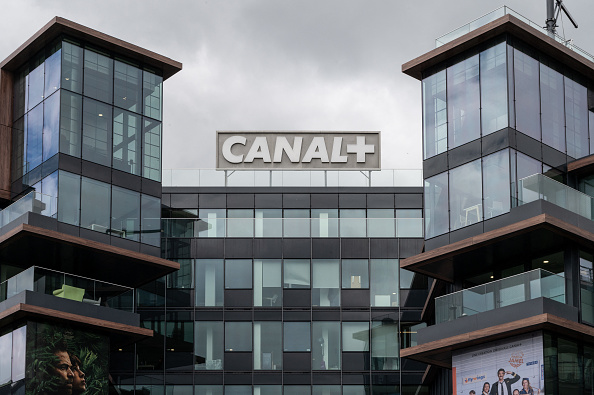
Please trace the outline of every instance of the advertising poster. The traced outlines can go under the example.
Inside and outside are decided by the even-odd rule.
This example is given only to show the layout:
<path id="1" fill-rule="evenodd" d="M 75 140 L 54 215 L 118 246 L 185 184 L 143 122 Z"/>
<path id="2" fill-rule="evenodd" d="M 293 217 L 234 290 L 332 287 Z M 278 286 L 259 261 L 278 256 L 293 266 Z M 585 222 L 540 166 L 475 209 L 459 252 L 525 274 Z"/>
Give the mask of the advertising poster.
<path id="1" fill-rule="evenodd" d="M 90 332 L 58 325 L 43 323 L 29 322 L 27 326 L 27 347 L 25 381 L 26 395 L 108 395 L 108 373 L 109 339 L 105 336 Z"/>
<path id="2" fill-rule="evenodd" d="M 543 341 L 541 332 L 514 337 L 454 352 L 452 356 L 452 370 L 454 395 L 501 395 L 502 391 L 506 395 L 545 394 L 544 381 Z"/>

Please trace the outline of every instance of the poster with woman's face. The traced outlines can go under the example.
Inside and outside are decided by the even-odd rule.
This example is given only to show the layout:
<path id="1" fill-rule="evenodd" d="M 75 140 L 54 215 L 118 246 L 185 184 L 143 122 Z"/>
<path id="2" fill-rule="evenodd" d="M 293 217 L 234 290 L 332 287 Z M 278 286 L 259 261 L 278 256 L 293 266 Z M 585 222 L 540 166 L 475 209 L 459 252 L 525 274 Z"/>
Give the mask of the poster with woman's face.
<path id="1" fill-rule="evenodd" d="M 27 350 L 25 380 L 26 395 L 108 395 L 108 371 L 109 339 L 105 336 L 60 325 L 34 322 L 28 322 L 27 327 Z"/>

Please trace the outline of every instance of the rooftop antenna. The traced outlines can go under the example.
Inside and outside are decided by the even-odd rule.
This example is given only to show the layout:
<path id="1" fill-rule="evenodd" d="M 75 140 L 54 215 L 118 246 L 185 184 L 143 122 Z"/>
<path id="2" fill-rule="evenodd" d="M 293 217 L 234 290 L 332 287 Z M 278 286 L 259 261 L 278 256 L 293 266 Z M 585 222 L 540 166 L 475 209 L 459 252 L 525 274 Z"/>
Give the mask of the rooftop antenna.
<path id="1" fill-rule="evenodd" d="M 563 3 L 563 0 L 546 0 L 547 4 L 547 10 L 546 29 L 549 35 L 554 38 L 556 33 L 557 21 L 561 10 L 565 13 L 576 29 L 578 26 L 576 22 Z"/>

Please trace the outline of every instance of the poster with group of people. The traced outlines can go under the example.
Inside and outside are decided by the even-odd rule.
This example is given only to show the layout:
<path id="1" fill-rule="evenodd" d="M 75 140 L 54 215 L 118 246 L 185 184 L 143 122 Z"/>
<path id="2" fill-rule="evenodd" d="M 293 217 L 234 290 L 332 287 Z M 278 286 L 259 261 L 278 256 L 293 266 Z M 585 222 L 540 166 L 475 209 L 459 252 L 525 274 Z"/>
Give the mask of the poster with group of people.
<path id="1" fill-rule="evenodd" d="M 58 325 L 44 323 L 28 322 L 27 327 L 27 348 L 25 382 L 25 391 L 27 395 L 108 395 L 108 368 L 109 340 L 106 336 Z"/>
<path id="2" fill-rule="evenodd" d="M 457 395 L 544 395 L 544 369 L 542 332 L 531 333 L 466 349 L 452 354 L 453 393 Z"/>

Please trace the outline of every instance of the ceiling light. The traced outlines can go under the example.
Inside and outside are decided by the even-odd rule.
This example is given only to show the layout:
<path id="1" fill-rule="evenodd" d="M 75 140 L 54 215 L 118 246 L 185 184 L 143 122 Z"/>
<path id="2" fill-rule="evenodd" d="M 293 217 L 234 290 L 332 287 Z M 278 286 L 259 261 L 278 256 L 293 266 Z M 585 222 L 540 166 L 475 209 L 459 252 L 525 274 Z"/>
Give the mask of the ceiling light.
<path id="1" fill-rule="evenodd" d="M 545 264 L 550 262 L 548 261 L 550 260 L 544 260 L 543 263 L 545 263 Z"/>
<path id="2" fill-rule="evenodd" d="M 99 113 L 98 116 L 101 117 L 104 115 L 101 113 Z"/>
<path id="3" fill-rule="evenodd" d="M 492 279 L 495 277 L 492 275 L 489 277 Z"/>
<path id="4" fill-rule="evenodd" d="M 68 81 L 70 79 L 67 77 L 64 79 Z"/>

